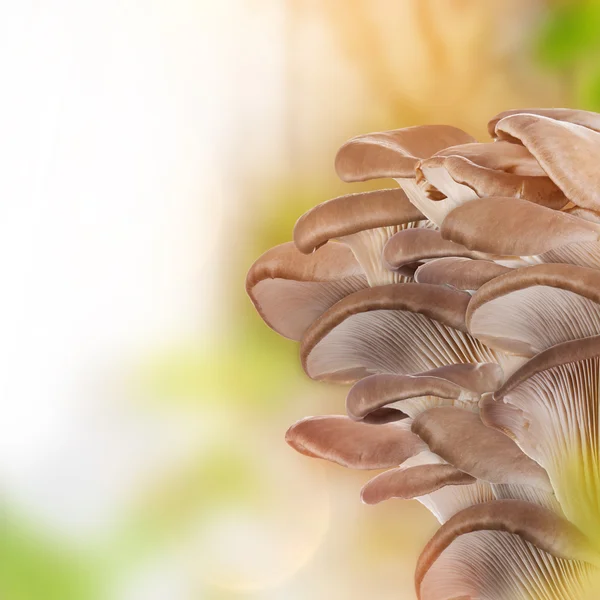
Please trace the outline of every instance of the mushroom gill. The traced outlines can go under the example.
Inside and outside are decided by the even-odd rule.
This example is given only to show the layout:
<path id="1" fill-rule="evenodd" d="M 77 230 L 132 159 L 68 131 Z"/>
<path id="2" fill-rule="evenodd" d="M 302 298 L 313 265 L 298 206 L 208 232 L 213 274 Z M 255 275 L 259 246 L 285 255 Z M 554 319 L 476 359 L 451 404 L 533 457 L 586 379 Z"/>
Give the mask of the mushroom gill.
<path id="1" fill-rule="evenodd" d="M 285 439 L 297 452 L 353 469 L 377 470 L 360 493 L 364 503 L 418 499 L 442 524 L 416 563 L 416 596 L 421 600 L 569 600 L 598 597 L 600 574 L 600 180 L 596 166 L 600 151 L 600 114 L 568 109 L 524 109 L 501 112 L 488 123 L 493 142 L 479 143 L 458 128 L 428 125 L 358 136 L 343 145 L 336 158 L 337 174 L 346 182 L 394 178 L 402 187 L 348 195 L 320 204 L 300 218 L 294 231 L 294 244 L 279 245 L 257 260 L 247 277 L 247 290 L 259 314 L 276 332 L 300 342 L 300 360 L 308 377 L 351 386 L 346 394 L 346 414 L 304 418 L 289 429 Z"/>

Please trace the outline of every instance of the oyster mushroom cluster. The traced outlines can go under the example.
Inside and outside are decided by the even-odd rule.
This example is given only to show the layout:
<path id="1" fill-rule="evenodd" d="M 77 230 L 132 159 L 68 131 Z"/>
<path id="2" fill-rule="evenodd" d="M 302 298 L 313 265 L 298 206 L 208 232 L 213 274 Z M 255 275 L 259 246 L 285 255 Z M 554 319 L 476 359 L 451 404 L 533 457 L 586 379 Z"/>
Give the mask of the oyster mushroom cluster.
<path id="1" fill-rule="evenodd" d="M 350 385 L 344 415 L 309 417 L 290 427 L 286 441 L 299 452 L 352 468 L 378 471 L 362 490 L 362 500 L 369 505 L 393 498 L 420 500 L 442 524 L 419 557 L 414 581 L 419 600 L 569 600 L 585 598 L 600 576 L 600 114 L 568 109 L 529 109 L 503 112 L 489 122 L 490 141 L 478 142 L 465 132 L 450 126 L 429 125 L 357 136 L 340 148 L 335 162 L 338 175 L 346 182 L 394 179 L 400 186 L 344 196 L 319 204 L 298 219 L 292 242 L 273 248 L 257 260 L 247 276 L 247 290 L 262 319 L 279 334 L 300 342 L 301 365 L 310 378 Z"/>

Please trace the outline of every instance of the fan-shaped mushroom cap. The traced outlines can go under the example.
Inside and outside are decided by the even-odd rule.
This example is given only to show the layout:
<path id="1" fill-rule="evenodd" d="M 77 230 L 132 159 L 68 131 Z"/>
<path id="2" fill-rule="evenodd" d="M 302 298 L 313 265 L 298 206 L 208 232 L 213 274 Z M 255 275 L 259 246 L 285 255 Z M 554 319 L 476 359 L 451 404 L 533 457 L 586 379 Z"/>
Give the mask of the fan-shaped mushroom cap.
<path id="1" fill-rule="evenodd" d="M 593 210 L 600 210 L 600 176 L 597 170 L 597 157 L 600 153 L 600 133 L 584 127 L 567 122 L 557 121 L 546 117 L 529 114 L 517 114 L 503 118 L 496 126 L 496 131 L 499 136 L 505 135 L 518 140 L 534 155 L 544 170 L 570 201 L 579 206 Z"/>
<path id="2" fill-rule="evenodd" d="M 401 231 L 392 236 L 384 247 L 382 256 L 385 265 L 391 270 L 397 270 L 407 265 L 417 263 L 421 261 L 450 256 L 457 257 L 475 258 L 488 257 L 481 252 L 472 251 L 460 244 L 443 239 L 439 231 L 431 229 L 411 229 L 409 230 Z"/>
<path id="3" fill-rule="evenodd" d="M 532 356 L 558 343 L 600 334 L 600 271 L 578 266 L 559 264 L 544 264 L 514 270 L 494 279 L 483 286 L 475 293 L 468 308 L 466 320 L 470 333 L 487 345 L 509 352 Z"/>
<path id="4" fill-rule="evenodd" d="M 500 113 L 488 122 L 488 130 L 491 137 L 497 137 L 496 131 L 496 127 L 499 122 L 506 117 L 519 114 L 527 114 L 541 116 L 560 121 L 568 122 L 585 127 L 592 130 L 600 132 L 600 114 L 582 110 L 559 108 L 534 108 L 532 109 L 516 109 L 504 111 Z"/>
<path id="5" fill-rule="evenodd" d="M 511 372 L 516 367 L 511 357 L 496 354 L 467 334 L 464 318 L 470 295 L 439 286 L 407 283 L 372 288 L 354 293 L 334 305 L 308 329 L 301 343 L 301 358 L 304 369 L 311 378 L 350 383 L 371 374 L 384 373 L 413 374 L 450 364 L 469 362 L 498 362 Z"/>
<path id="6" fill-rule="evenodd" d="M 296 340 L 300 339 L 310 324 L 333 304 L 350 293 L 368 287 L 366 276 L 349 248 L 342 244 L 330 243 L 309 255 L 303 255 L 291 242 L 274 247 L 262 255 L 252 266 L 246 278 L 246 289 L 257 311 L 268 325 L 283 336 Z"/>
<path id="7" fill-rule="evenodd" d="M 401 274 L 391 273 L 382 266 L 381 257 L 383 246 L 392 235 L 405 228 L 426 226 L 425 218 L 411 203 L 401 189 L 386 189 L 348 195 L 336 198 L 323 203 L 306 212 L 297 222 L 294 229 L 294 240 L 299 250 L 307 255 L 330 240 L 337 239 L 350 246 L 372 285 L 397 282 Z"/>
<path id="8" fill-rule="evenodd" d="M 501 368 L 495 363 L 474 365 L 452 365 L 444 368 L 445 373 L 439 373 L 440 369 L 412 376 L 408 375 L 380 374 L 367 377 L 358 381 L 349 391 L 346 401 L 347 415 L 356 420 L 360 420 L 382 407 L 393 408 L 413 418 L 425 410 L 438 406 L 449 405 L 478 411 L 477 404 L 482 392 L 494 391 L 503 380 Z M 460 381 L 462 386 L 452 381 L 453 378 Z M 452 370 L 457 370 L 456 376 L 452 377 Z"/>
<path id="9" fill-rule="evenodd" d="M 528 150 L 523 146 L 500 141 L 493 143 L 478 143 L 448 148 L 427 159 L 421 161 L 417 167 L 417 182 L 422 184 L 428 182 L 430 187 L 424 191 L 432 200 L 436 199 L 435 193 L 436 188 L 430 176 L 439 169 L 444 169 L 455 182 L 467 186 L 475 192 L 478 197 L 496 196 L 520 198 L 559 210 L 569 202 L 564 194 L 548 176 Z"/>
<path id="10" fill-rule="evenodd" d="M 600 364 L 600 335 L 555 345 L 534 357 L 513 374 L 495 394 L 481 402 L 481 415 L 485 423 L 511 436 L 523 451 L 547 471 L 557 498 L 567 518 L 584 530 L 600 531 L 600 518 L 597 500 L 600 496 L 600 465 L 598 461 L 600 444 L 598 421 Z"/>
<path id="11" fill-rule="evenodd" d="M 461 291 L 471 291 L 478 290 L 482 285 L 495 278 L 510 271 L 510 268 L 488 260 L 472 260 L 467 258 L 453 257 L 446 257 L 428 262 L 420 266 L 415 273 L 415 281 L 419 283 L 425 283 L 448 286 Z"/>
<path id="12" fill-rule="evenodd" d="M 335 167 L 340 179 L 347 182 L 356 182 L 379 178 L 397 178 L 414 177 L 414 168 L 419 159 L 428 157 L 445 147 L 472 142 L 473 138 L 460 129 L 445 125 L 424 125 L 383 132 L 370 133 L 352 138 L 341 147 L 336 156 Z"/>
<path id="13" fill-rule="evenodd" d="M 358 469 L 374 470 L 395 467 L 403 463 L 406 459 L 428 449 L 426 445 L 411 431 L 408 423 L 399 422 L 376 425 L 353 421 L 345 416 L 335 415 L 305 418 L 290 427 L 286 434 L 286 442 L 297 451 L 307 456 L 324 459 L 349 468 Z"/>
<path id="14" fill-rule="evenodd" d="M 429 446 L 430 450 L 461 470 L 479 479 L 493 483 L 501 483 L 531 485 L 547 491 L 552 491 L 546 472 L 539 465 L 525 455 L 509 437 L 484 425 L 476 413 L 449 407 L 431 408 L 418 415 L 412 423 L 412 430 Z"/>
<path id="15" fill-rule="evenodd" d="M 463 245 L 471 250 L 496 255 L 531 257 L 533 262 L 569 262 L 580 265 L 582 261 L 593 261 L 592 249 L 599 250 L 600 227 L 596 224 L 523 200 L 512 198 L 486 198 L 472 201 L 457 208 L 447 216 L 441 229 L 441 237 Z"/>
<path id="16" fill-rule="evenodd" d="M 583 592 L 590 576 L 595 570 L 591 563 L 597 564 L 598 560 L 586 537 L 570 523 L 544 508 L 518 500 L 501 500 L 470 507 L 456 514 L 437 531 L 419 557 L 415 577 L 417 595 L 420 600 L 453 600 L 473 598 L 524 598 L 539 600 L 546 598 L 565 600 L 584 597 Z"/>

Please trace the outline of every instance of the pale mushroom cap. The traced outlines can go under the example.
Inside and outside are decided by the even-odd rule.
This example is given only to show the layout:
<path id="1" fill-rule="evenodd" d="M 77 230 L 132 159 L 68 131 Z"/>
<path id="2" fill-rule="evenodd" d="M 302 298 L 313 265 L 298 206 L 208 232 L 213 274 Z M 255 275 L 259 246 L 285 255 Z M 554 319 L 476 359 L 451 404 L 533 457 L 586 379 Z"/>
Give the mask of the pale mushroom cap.
<path id="1" fill-rule="evenodd" d="M 497 124 L 506 117 L 519 114 L 525 114 L 536 115 L 546 117 L 560 121 L 564 121 L 578 125 L 600 132 L 600 114 L 588 111 L 565 108 L 533 108 L 531 109 L 516 109 L 504 111 L 500 113 L 490 120 L 488 124 L 488 130 L 491 137 L 497 137 L 496 128 Z"/>
<path id="2" fill-rule="evenodd" d="M 446 285 L 458 290 L 467 291 L 477 290 L 489 281 L 511 271 L 511 269 L 488 260 L 472 260 L 468 258 L 454 257 L 446 257 L 428 262 L 420 266 L 415 273 L 415 281 L 419 283 L 427 283 L 439 285 Z"/>
<path id="3" fill-rule="evenodd" d="M 597 225 L 577 218 L 527 201 L 514 198 L 487 198 L 471 201 L 453 210 L 446 218 L 440 231 L 443 238 L 463 245 L 471 250 L 498 255 L 533 256 L 570 244 L 584 242 L 596 242 L 600 236 L 600 229 Z"/>
<path id="4" fill-rule="evenodd" d="M 427 449 L 426 445 L 401 422 L 376 425 L 353 421 L 345 416 L 336 416 L 308 417 L 291 426 L 286 433 L 286 442 L 297 451 L 307 456 L 324 459 L 349 468 L 373 470 L 396 467 L 410 457 Z"/>
<path id="5" fill-rule="evenodd" d="M 449 463 L 477 478 L 492 483 L 509 483 L 531 485 L 545 490 L 552 491 L 546 472 L 536 463 L 525 455 L 511 439 L 502 433 L 483 424 L 479 416 L 474 413 L 449 407 L 441 407 L 428 410 L 415 417 L 411 429 L 429 446 L 430 450 L 440 456 Z"/>
<path id="6" fill-rule="evenodd" d="M 419 159 L 429 157 L 443 148 L 475 141 L 472 137 L 456 127 L 444 125 L 424 125 L 390 131 L 372 133 L 358 136 L 345 143 L 336 154 L 335 167 L 339 177 L 344 181 L 353 182 L 382 178 L 413 177 L 416 164 Z"/>
<path id="7" fill-rule="evenodd" d="M 579 266 L 559 264 L 542 264 L 514 270 L 490 281 L 476 292 L 469 305 L 466 319 L 469 330 L 473 335 L 488 345 L 507 351 L 531 356 L 561 342 L 600 334 L 600 271 Z"/>
<path id="8" fill-rule="evenodd" d="M 498 531 L 520 536 L 522 539 L 553 556 L 569 560 L 586 560 L 594 559 L 594 553 L 587 538 L 574 526 L 551 511 L 537 505 L 517 500 L 498 500 L 488 503 L 475 505 L 456 514 L 440 528 L 428 543 L 419 558 L 415 575 L 417 594 L 421 599 L 421 585 L 427 573 L 447 548 L 461 536 L 482 531 Z"/>
<path id="9" fill-rule="evenodd" d="M 363 231 L 382 227 L 395 226 L 426 219 L 418 209 L 414 207 L 400 188 L 399 188 L 353 194 L 336 198 L 318 205 L 300 217 L 294 228 L 294 242 L 301 252 L 308 254 L 332 239 L 336 239 Z"/>
<path id="10" fill-rule="evenodd" d="M 521 141 L 536 158 L 544 170 L 570 201 L 579 206 L 594 210 L 600 210 L 600 176 L 597 170 L 597 157 L 600 152 L 600 133 L 584 127 L 566 122 L 558 121 L 542 116 L 527 114 L 518 114 L 503 118 L 496 126 L 496 132 Z"/>
<path id="11" fill-rule="evenodd" d="M 285 337 L 299 340 L 311 323 L 337 301 L 352 292 L 368 287 L 365 275 L 350 249 L 346 245 L 334 243 L 327 244 L 312 254 L 306 255 L 299 252 L 293 243 L 289 242 L 273 248 L 262 255 L 251 267 L 246 278 L 246 289 L 257 311 L 270 327 Z"/>

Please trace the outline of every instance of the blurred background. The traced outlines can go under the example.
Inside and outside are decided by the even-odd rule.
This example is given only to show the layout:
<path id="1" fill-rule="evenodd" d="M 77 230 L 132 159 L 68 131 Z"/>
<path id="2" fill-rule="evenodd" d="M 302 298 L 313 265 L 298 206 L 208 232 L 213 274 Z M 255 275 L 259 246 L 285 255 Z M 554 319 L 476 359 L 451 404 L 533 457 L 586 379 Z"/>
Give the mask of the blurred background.
<path id="1" fill-rule="evenodd" d="M 299 368 L 296 345 L 271 332 L 253 311 L 243 289 L 246 270 L 263 251 L 290 238 L 294 221 L 304 210 L 330 197 L 366 188 L 338 183 L 333 172 L 334 151 L 349 137 L 364 132 L 447 121 L 485 140 L 487 119 L 503 109 L 524 106 L 564 106 L 600 110 L 600 4 L 596 1 L 488 0 L 55 0 L 0 3 L 0 160 L 0 258 L 1 264 L 0 327 L 0 598 L 6 600 L 294 600 L 413 599 L 413 569 L 418 553 L 436 527 L 433 518 L 416 502 L 391 501 L 376 507 L 361 506 L 358 492 L 367 475 L 300 457 L 282 439 L 289 424 L 307 415 L 343 412 L 344 389 L 308 381 Z"/>

